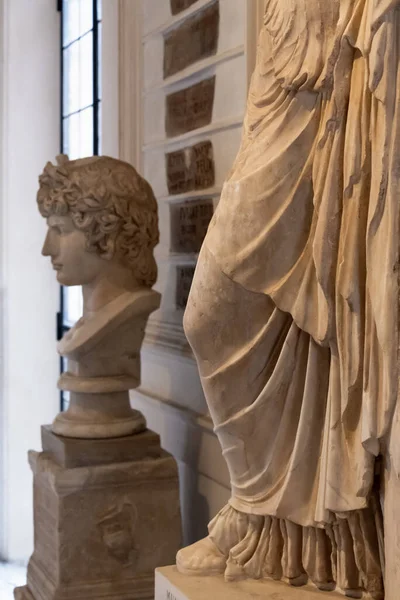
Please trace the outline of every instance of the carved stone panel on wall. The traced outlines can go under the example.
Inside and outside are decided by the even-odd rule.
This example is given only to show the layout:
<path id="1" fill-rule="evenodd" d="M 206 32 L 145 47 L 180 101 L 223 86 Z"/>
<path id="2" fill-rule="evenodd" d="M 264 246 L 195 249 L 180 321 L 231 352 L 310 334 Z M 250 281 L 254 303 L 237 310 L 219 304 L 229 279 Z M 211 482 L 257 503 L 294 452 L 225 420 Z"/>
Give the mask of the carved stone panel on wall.
<path id="1" fill-rule="evenodd" d="M 185 10 L 199 0 L 170 0 L 171 9 L 172 15 L 175 15 Z"/>
<path id="2" fill-rule="evenodd" d="M 199 252 L 214 211 L 212 199 L 203 199 L 193 202 L 187 202 L 170 205 L 171 246 L 171 252 L 182 253 L 195 253 Z"/>
<path id="3" fill-rule="evenodd" d="M 181 265 L 177 267 L 176 280 L 176 308 L 184 310 L 186 307 L 191 286 L 194 275 L 195 269 L 195 265 Z"/>
<path id="4" fill-rule="evenodd" d="M 178 91 L 166 96 L 166 112 L 165 123 L 166 133 L 168 137 L 177 136 L 201 127 L 211 124 L 215 90 L 215 75 L 189 87 Z"/>
<path id="5" fill-rule="evenodd" d="M 184 193 L 195 190 L 202 190 L 213 186 L 215 182 L 215 173 L 212 142 L 208 141 L 204 141 L 192 146 L 188 147 L 166 154 L 166 165 L 167 183 L 169 194 L 177 194 Z"/>
<path id="6" fill-rule="evenodd" d="M 179 26 L 166 34 L 164 40 L 164 78 L 171 76 L 199 60 L 213 55 L 217 52 L 219 29 L 219 2 L 217 1 L 186 20 Z"/>

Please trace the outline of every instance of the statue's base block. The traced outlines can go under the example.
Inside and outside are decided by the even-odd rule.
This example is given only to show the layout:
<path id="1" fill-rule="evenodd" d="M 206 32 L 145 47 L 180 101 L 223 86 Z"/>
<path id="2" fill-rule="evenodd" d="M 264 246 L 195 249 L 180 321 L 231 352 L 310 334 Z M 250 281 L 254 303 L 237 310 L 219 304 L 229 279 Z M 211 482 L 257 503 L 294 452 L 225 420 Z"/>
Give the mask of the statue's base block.
<path id="1" fill-rule="evenodd" d="M 30 452 L 29 457 L 34 477 L 34 511 L 35 541 L 34 552 L 28 565 L 27 586 L 14 590 L 15 600 L 133 600 L 154 600 L 154 570 L 158 565 L 172 562 L 180 544 L 180 520 L 178 474 L 175 460 L 160 448 L 158 435 L 148 431 L 116 440 L 75 440 L 60 438 L 45 427 L 42 432 L 43 453 Z M 110 456 L 117 461 L 110 464 Z"/>
<path id="2" fill-rule="evenodd" d="M 156 583 L 155 600 L 289 600 L 333 600 L 344 599 L 344 596 L 334 592 L 322 592 L 311 586 L 306 586 L 299 588 L 293 587 L 280 582 L 265 580 L 260 581 L 248 580 L 231 583 L 225 582 L 223 576 L 205 577 L 193 577 L 180 574 L 175 567 L 165 567 L 156 569 Z"/>

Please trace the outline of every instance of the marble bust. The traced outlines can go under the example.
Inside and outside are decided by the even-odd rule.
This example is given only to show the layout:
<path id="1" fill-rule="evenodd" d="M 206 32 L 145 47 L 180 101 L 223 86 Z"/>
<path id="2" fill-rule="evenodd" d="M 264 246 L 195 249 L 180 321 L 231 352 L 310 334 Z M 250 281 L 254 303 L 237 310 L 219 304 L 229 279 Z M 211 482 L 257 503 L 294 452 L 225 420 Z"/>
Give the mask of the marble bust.
<path id="1" fill-rule="evenodd" d="M 148 315 L 159 307 L 160 295 L 151 289 L 156 280 L 157 270 L 153 252 L 159 238 L 156 200 L 149 184 L 128 163 L 104 156 L 69 161 L 67 157 L 60 156 L 57 165 L 48 163 L 39 179 L 38 204 L 40 212 L 47 221 L 48 230 L 41 254 L 50 257 L 60 284 L 67 286 L 82 286 L 83 302 L 83 316 L 59 341 L 58 352 L 68 360 L 68 370 L 59 378 L 59 388 L 70 393 L 69 410 L 58 415 L 53 424 L 53 431 L 63 436 L 89 438 L 115 437 L 129 434 L 145 429 L 144 416 L 130 408 L 128 391 L 140 385 L 140 351 Z"/>
<path id="2" fill-rule="evenodd" d="M 336 590 L 349 597 L 398 600 L 400 587 L 399 296 L 400 115 L 400 0 L 267 0 L 239 153 L 224 188 L 201 251 L 185 315 L 185 330 L 196 357 L 209 410 L 230 472 L 232 498 L 209 525 L 209 537 L 177 553 L 177 567 L 183 573 L 197 575 L 222 573 L 227 580 L 273 578 L 297 586 L 310 582 L 322 591 Z"/>

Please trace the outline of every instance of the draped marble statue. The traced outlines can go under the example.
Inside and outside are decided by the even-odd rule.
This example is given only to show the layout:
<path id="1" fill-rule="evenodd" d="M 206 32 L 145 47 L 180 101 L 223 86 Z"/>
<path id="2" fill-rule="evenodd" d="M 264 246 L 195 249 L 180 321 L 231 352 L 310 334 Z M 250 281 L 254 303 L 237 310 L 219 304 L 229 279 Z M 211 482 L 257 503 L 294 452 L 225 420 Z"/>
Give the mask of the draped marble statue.
<path id="1" fill-rule="evenodd" d="M 400 471 L 400 452 L 395 435 L 398 386 L 398 293 L 400 170 L 400 0 L 267 0 L 255 69 L 250 88 L 241 147 L 202 248 L 185 316 L 185 330 L 196 356 L 208 405 L 231 477 L 232 495 L 230 502 L 209 525 L 209 538 L 179 552 L 176 563 L 181 572 L 195 574 L 224 572 L 227 579 L 271 577 L 299 585 L 309 580 L 323 590 L 337 589 L 351 597 L 397 600 L 399 585 L 389 593 L 386 581 L 400 569 L 400 541 L 386 524 L 386 513 L 384 478 L 390 472 L 396 482 Z"/>

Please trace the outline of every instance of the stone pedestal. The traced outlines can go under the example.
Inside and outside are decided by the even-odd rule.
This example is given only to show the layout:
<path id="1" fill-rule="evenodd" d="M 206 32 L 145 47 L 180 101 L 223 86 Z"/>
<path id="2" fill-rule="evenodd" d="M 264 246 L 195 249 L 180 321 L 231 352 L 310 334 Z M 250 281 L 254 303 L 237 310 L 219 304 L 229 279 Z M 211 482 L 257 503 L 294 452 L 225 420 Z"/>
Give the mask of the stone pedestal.
<path id="1" fill-rule="evenodd" d="M 231 583 L 225 582 L 223 576 L 205 577 L 198 577 L 186 576 L 179 573 L 174 565 L 156 569 L 155 600 L 267 600 L 336 600 L 345 597 L 335 592 L 322 592 L 311 586 L 305 586 L 300 588 L 292 587 L 281 582 L 266 580 L 259 581 L 249 580 Z"/>
<path id="2" fill-rule="evenodd" d="M 128 437 L 103 440 L 75 440 L 55 435 L 47 426 L 42 431 L 43 453 L 29 452 L 29 460 L 34 476 L 35 547 L 28 567 L 27 586 L 15 590 L 15 600 L 134 600 L 149 600 L 154 598 L 154 568 L 173 562 L 180 543 L 180 520 L 178 475 L 175 460 L 160 448 L 158 435 L 148 431 Z"/>

